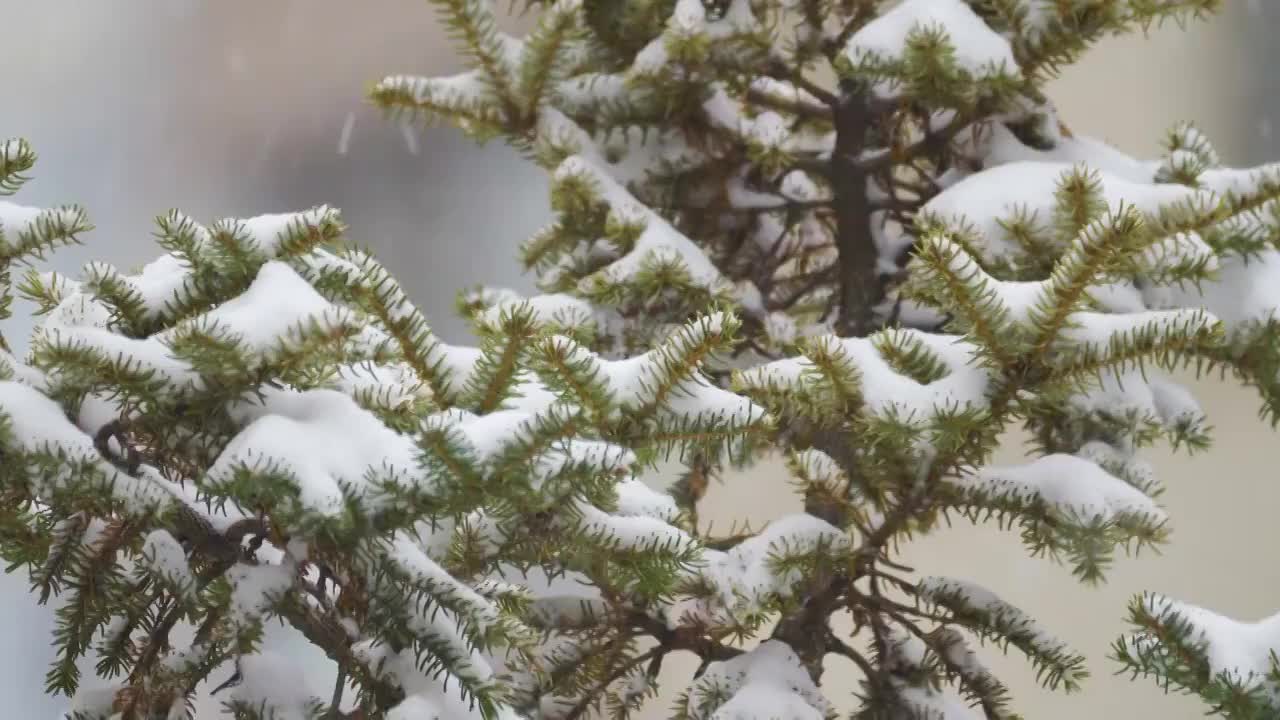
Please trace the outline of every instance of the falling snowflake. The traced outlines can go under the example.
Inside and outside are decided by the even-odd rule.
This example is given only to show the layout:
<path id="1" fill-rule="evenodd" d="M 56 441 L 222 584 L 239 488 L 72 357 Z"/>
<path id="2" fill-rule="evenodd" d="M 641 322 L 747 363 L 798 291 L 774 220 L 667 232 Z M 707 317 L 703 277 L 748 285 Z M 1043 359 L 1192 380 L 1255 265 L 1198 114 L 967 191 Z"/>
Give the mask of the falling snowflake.
<path id="1" fill-rule="evenodd" d="M 409 153 L 415 156 L 419 154 L 419 147 L 417 133 L 414 127 L 409 122 L 404 122 L 400 124 L 400 129 L 405 141 Z"/>
<path id="2" fill-rule="evenodd" d="M 354 112 L 348 112 L 345 119 L 339 138 L 337 151 L 339 155 L 345 156 L 348 151 L 351 136 L 355 122 L 355 116 Z"/>

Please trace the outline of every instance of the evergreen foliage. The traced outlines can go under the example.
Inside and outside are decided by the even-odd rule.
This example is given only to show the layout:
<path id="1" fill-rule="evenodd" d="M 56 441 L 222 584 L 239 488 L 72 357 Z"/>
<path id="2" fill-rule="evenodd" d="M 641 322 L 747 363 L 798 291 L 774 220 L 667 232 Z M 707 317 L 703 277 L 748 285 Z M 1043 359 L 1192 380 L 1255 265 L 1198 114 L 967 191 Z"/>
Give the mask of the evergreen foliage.
<path id="1" fill-rule="evenodd" d="M 1044 93 L 1045 80 L 1103 36 L 1208 14 L 1217 0 L 562 0 L 530 4 L 538 18 L 524 39 L 505 34 L 485 0 L 434 0 L 472 69 L 452 78 L 386 77 L 371 94 L 387 111 L 453 122 L 478 139 L 503 138 L 550 172 L 555 219 L 519 250 L 544 294 L 527 299 L 497 288 L 465 293 L 458 304 L 476 328 L 476 348 L 442 343 L 386 268 L 345 241 L 342 218 L 330 207 L 204 225 L 175 211 L 157 218 L 160 257 L 133 275 L 94 262 L 76 279 L 30 272 L 15 286 L 43 315 L 26 360 L 0 356 L 0 552 L 59 617 L 47 690 L 73 696 L 78 717 L 186 718 L 196 689 L 214 687 L 239 718 L 628 718 L 655 696 L 664 658 L 680 650 L 701 658 L 670 715 L 681 720 L 835 717 L 822 676 L 828 656 L 844 656 L 861 671 L 856 718 L 1015 718 L 1014 699 L 972 648 L 981 641 L 1024 654 L 1046 688 L 1075 692 L 1087 679 L 1083 658 L 1025 612 L 965 579 L 917 576 L 893 559 L 898 543 L 957 517 L 1017 528 L 1029 552 L 1067 563 L 1083 583 L 1102 582 L 1117 554 L 1163 544 L 1169 533 L 1158 482 L 1138 452 L 1157 441 L 1200 451 L 1210 440 L 1196 400 L 1160 370 L 1224 371 L 1259 389 L 1265 419 L 1280 418 L 1280 169 L 1226 169 L 1207 139 L 1188 124 L 1169 131 L 1164 159 L 1145 163 L 1067 130 Z M 1202 697 L 1212 711 L 1238 720 L 1280 715 L 1280 618 L 1242 624 L 1161 596 L 1144 595 L 1129 607 L 1135 632 L 1114 645 L 1124 668 Z M 713 535 L 698 514 L 711 479 L 774 454 L 783 455 L 805 509 L 758 528 Z M 0 201 L 0 308 L 13 297 L 10 269 L 90 230 L 80 209 L 38 210 Z M 293 663 L 263 646 L 264 622 L 288 624 L 338 666 L 332 697 L 309 697 Z M 0 192 L 16 191 L 36 158 L 22 140 L 0 145 Z M 989 463 L 1004 429 L 1029 428 L 1035 459 L 1013 467 Z M 665 494 L 639 479 L 648 468 L 679 468 Z M 95 657 L 102 686 L 79 676 L 83 657 Z"/>

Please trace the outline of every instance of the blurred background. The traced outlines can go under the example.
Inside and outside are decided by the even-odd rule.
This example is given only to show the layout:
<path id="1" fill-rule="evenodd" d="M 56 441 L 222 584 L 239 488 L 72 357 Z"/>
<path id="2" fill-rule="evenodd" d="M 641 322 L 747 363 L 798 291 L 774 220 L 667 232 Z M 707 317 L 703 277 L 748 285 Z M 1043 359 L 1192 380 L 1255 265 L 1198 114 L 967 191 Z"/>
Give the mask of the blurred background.
<path id="1" fill-rule="evenodd" d="M 16 199 L 26 205 L 83 204 L 97 226 L 84 247 L 57 253 L 49 267 L 74 273 L 90 257 L 130 269 L 153 258 L 152 218 L 175 206 L 204 221 L 332 204 L 343 209 L 353 240 L 370 247 L 391 267 L 447 340 L 466 341 L 465 327 L 451 314 L 455 292 L 478 283 L 528 289 L 513 259 L 516 244 L 548 219 L 545 178 L 498 143 L 479 148 L 450 128 L 416 129 L 386 121 L 362 99 L 369 83 L 391 72 L 438 74 L 457 70 L 458 61 L 426 0 L 139 0 L 89 3 L 82 0 L 0 0 L 7 60 L 0 64 L 0 137 L 24 136 L 41 155 L 35 176 Z M 1256 619 L 1280 609 L 1280 568 L 1273 559 L 1280 533 L 1273 520 L 1280 501 L 1280 446 L 1271 430 L 1256 420 L 1257 400 L 1231 382 L 1204 380 L 1194 386 L 1217 431 L 1214 450 L 1189 459 L 1156 451 L 1149 455 L 1170 489 L 1164 499 L 1176 532 L 1165 554 L 1118 561 L 1107 587 L 1082 588 L 1062 566 L 1027 558 L 1013 534 L 961 525 L 905 548 L 906 561 L 924 572 L 943 572 L 977 579 L 1028 610 L 1091 658 L 1095 677 L 1075 696 L 1037 690 L 1033 674 L 1019 658 L 987 654 L 1014 689 L 1018 709 L 1028 718 L 1199 718 L 1204 712 L 1196 699 L 1164 696 L 1154 685 L 1113 676 L 1107 646 L 1121 632 L 1126 599 L 1144 589 L 1162 591 L 1243 619 Z M 1164 130 L 1182 118 L 1197 121 L 1229 163 L 1242 165 L 1280 158 L 1275 35 L 1280 28 L 1280 4 L 1264 0 L 1227 0 L 1228 9 L 1210 24 L 1152 29 L 1150 36 L 1109 40 L 1057 81 L 1051 92 L 1073 130 L 1103 138 L 1136 155 L 1154 155 Z M 22 576 L 0 575 L 0 692 L 6 717 L 59 718 L 66 702 L 42 694 L 53 611 L 36 605 Z M 758 523 L 798 507 L 778 467 L 763 466 L 714 490 L 707 505 L 719 525 L 735 517 Z M 855 677 L 840 665 L 824 677 L 825 694 L 841 707 L 850 707 Z M 692 666 L 673 663 L 666 669 L 666 695 L 677 692 Z M 19 342 L 29 324 L 21 306 L 7 334 Z M 1011 438 L 1004 461 L 1018 460 L 1017 438 Z M 648 717 L 666 717 L 662 701 Z"/>

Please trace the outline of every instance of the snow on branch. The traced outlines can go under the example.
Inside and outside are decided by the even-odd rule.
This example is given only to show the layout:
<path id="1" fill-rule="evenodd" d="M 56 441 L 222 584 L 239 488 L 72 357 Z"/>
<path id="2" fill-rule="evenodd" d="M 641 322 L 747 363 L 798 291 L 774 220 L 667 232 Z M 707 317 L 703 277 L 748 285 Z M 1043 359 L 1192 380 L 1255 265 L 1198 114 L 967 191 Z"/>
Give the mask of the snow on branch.
<path id="1" fill-rule="evenodd" d="M 986 467 L 965 471 L 950 483 L 945 503 L 975 518 L 993 516 L 1015 518 L 1025 530 L 1023 539 L 1034 551 L 1047 553 L 1052 557 L 1066 557 L 1079 577 L 1092 583 L 1101 580 L 1116 547 L 1147 546 L 1163 541 L 1167 533 L 1165 512 L 1141 488 L 1152 489 L 1155 484 L 1136 476 L 1134 484 L 1114 475 L 1089 458 L 1063 453 L 1053 453 L 1023 465 Z"/>
<path id="2" fill-rule="evenodd" d="M 1096 519 L 1107 523 L 1123 517 L 1147 518 L 1161 523 L 1166 515 L 1153 500 L 1092 462 L 1071 455 L 1059 454 L 1046 456 L 1024 465 L 985 467 L 966 474 L 956 481 L 958 486 L 976 494 L 992 497 L 1007 497 L 1018 502 L 1040 502 L 1062 519 L 1086 523 Z"/>
<path id="3" fill-rule="evenodd" d="M 903 62 L 914 44 L 932 32 L 941 33 L 949 44 L 956 64 L 972 76 L 983 78 L 1006 73 L 1016 73 L 1018 67 L 1009 43 L 992 29 L 962 0 L 905 0 L 862 27 L 852 35 L 845 47 L 846 57 L 856 66 Z"/>
<path id="4" fill-rule="evenodd" d="M 44 254 L 58 247 L 77 242 L 78 236 L 90 230 L 91 226 L 83 209 L 73 206 L 51 209 L 42 209 L 19 205 L 8 201 L 0 200 L 0 256 L 8 262 L 43 258 Z"/>
<path id="5" fill-rule="evenodd" d="M 919 341 L 936 364 L 940 376 L 923 383 L 894 367 L 878 345 L 877 338 L 842 338 L 827 336 L 814 339 L 803 356 L 773 362 L 737 374 L 736 384 L 749 394 L 771 399 L 796 393 L 829 401 L 834 399 L 853 402 L 871 416 L 894 417 L 916 424 L 926 424 L 941 413 L 957 408 L 985 406 L 990 373 L 972 362 L 978 346 L 959 337 L 900 331 L 883 331 L 888 335 L 902 333 Z M 812 407 L 811 412 L 821 411 L 821 407 Z"/>
<path id="6" fill-rule="evenodd" d="M 28 178 L 23 174 L 32 168 L 37 158 L 33 148 L 26 140 L 19 138 L 11 138 L 0 143 L 0 196 L 14 194 Z"/>
<path id="7" fill-rule="evenodd" d="M 834 711 L 801 665 L 794 652 L 781 642 L 769 641 L 733 659 L 711 663 L 686 694 L 685 711 L 690 720 L 706 720 L 729 717 L 745 720 L 769 720 L 783 717 L 798 720 L 825 720 Z"/>
<path id="8" fill-rule="evenodd" d="M 916 585 L 917 598 L 948 610 L 958 623 L 981 636 L 1014 646 L 1028 656 L 1037 671 L 1037 678 L 1051 690 L 1061 685 L 1069 690 L 1078 689 L 1082 680 L 1087 677 L 1083 656 L 1075 653 L 1062 641 L 1045 631 L 1033 617 L 1006 602 L 990 591 L 971 582 L 942 577 L 933 576 L 920 579 Z"/>
<path id="9" fill-rule="evenodd" d="M 1156 676 L 1162 682 L 1199 695 L 1228 717 L 1265 717 L 1280 711 L 1280 614 L 1252 622 L 1239 621 L 1153 592 L 1133 598 L 1129 608 L 1129 619 L 1136 633 L 1120 639 L 1113 645 L 1113 654 L 1133 675 Z"/>
<path id="10" fill-rule="evenodd" d="M 566 159 L 555 173 L 554 182 L 562 184 L 570 180 L 585 184 L 584 189 L 606 205 L 612 221 L 616 226 L 632 228 L 633 238 L 629 247 L 616 261 L 581 282 L 581 287 L 590 294 L 604 294 L 615 288 L 637 282 L 643 274 L 660 272 L 666 267 L 682 276 L 692 285 L 714 293 L 726 291 L 725 280 L 706 256 L 704 252 L 663 218 L 638 201 L 612 178 L 585 158 L 579 156 Z"/>

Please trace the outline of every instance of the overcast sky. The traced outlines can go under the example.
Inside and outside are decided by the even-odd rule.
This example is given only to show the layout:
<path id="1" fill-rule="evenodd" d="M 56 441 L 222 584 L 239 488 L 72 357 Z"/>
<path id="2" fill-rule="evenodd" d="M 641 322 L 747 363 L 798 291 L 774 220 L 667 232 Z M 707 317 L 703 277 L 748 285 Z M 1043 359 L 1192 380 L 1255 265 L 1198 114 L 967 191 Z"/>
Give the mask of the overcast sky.
<path id="1" fill-rule="evenodd" d="M 367 86 L 387 73 L 440 73 L 454 70 L 454 58 L 426 0 L 293 0 L 264 3 L 133 0 L 127 3 L 84 3 L 77 0 L 0 0 L 0 21 L 6 28 L 6 53 L 23 61 L 0 64 L 0 136 L 26 136 L 41 154 L 35 177 L 16 199 L 27 204 L 81 203 L 98 227 L 85 247 L 57 255 L 54 267 L 75 270 L 92 257 L 130 267 L 154 257 L 152 218 L 174 206 L 203 221 L 304 208 L 324 202 L 342 208 L 353 239 L 394 265 L 443 333 L 458 337 L 463 327 L 451 316 L 454 293 L 473 283 L 508 284 L 522 282 L 513 259 L 515 245 L 547 218 L 544 175 L 495 142 L 481 150 L 450 127 L 408 130 L 387 120 L 363 100 Z M 346 124 L 351 126 L 343 154 L 339 146 Z"/>

